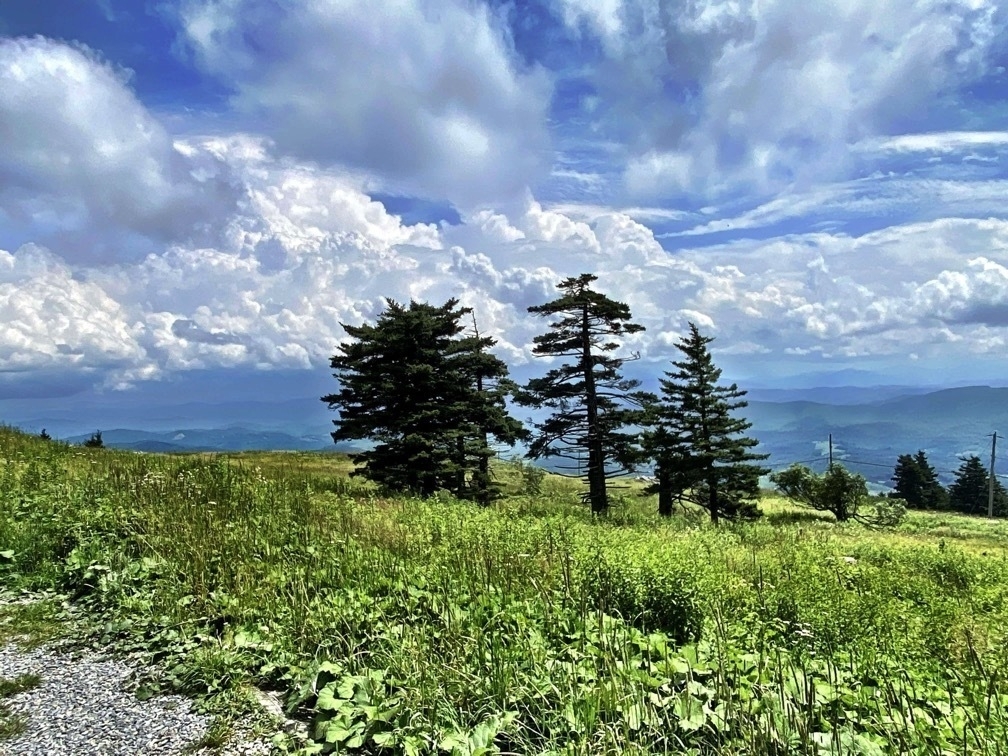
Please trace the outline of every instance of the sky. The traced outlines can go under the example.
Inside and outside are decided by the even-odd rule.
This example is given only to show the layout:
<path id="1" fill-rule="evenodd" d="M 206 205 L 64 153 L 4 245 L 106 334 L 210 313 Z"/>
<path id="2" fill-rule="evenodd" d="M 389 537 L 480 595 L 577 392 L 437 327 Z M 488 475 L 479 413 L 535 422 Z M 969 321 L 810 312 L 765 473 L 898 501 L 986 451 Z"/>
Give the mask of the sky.
<path id="1" fill-rule="evenodd" d="M 526 309 L 554 297 L 560 279 L 592 271 L 599 289 L 628 304 L 645 331 L 625 346 L 641 355 L 632 370 L 647 380 L 666 370 L 690 321 L 713 338 L 714 357 L 731 381 L 766 387 L 836 382 L 921 385 L 1004 384 L 1008 316 L 1008 6 L 991 0 L 846 0 L 822 4 L 800 0 L 387 0 L 0 0 L 0 407 L 44 410 L 86 395 L 110 402 L 225 400 L 264 386 L 269 393 L 317 393 L 347 324 L 374 320 L 387 300 L 463 301 L 519 377 L 546 369 L 531 354 L 532 338 L 546 326 Z"/>

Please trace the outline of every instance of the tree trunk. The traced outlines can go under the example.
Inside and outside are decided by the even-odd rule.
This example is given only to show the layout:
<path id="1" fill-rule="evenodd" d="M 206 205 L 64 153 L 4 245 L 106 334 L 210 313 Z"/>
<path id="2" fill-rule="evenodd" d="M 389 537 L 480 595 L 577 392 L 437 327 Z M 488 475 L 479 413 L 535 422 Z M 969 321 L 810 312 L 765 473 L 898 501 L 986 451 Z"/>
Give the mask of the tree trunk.
<path id="1" fill-rule="evenodd" d="M 475 499 L 480 506 L 488 506 L 490 502 L 489 476 L 488 434 L 484 426 L 480 432 L 482 443 L 477 471 L 474 477 Z M 483 376 L 477 372 L 477 393 L 481 400 L 485 400 L 484 391 Z M 478 329 L 476 333 L 477 339 L 479 335 Z M 474 329 L 475 327 L 475 315 L 474 317 Z"/>
<path id="2" fill-rule="evenodd" d="M 668 474 L 659 470 L 658 475 L 658 512 L 661 517 L 671 517 L 673 513 L 674 503 Z"/>
<path id="3" fill-rule="evenodd" d="M 484 434 L 484 447 L 481 451 L 478 463 L 478 469 L 474 477 L 475 497 L 478 504 L 482 506 L 489 506 L 491 499 L 490 490 L 489 456 L 487 452 L 488 444 L 486 440 L 486 434 Z"/>
<path id="4" fill-rule="evenodd" d="M 465 458 L 466 454 L 465 447 L 465 438 L 459 434 L 456 440 L 457 468 L 455 475 L 455 495 L 460 498 L 464 497 L 465 489 L 465 477 L 466 471 Z"/>
<path id="5" fill-rule="evenodd" d="M 711 521 L 715 525 L 719 523 L 720 515 L 720 503 L 718 497 L 717 482 L 717 478 L 709 478 L 708 483 L 709 491 L 708 506 L 711 517 Z"/>
<path id="6" fill-rule="evenodd" d="M 588 474 L 589 498 L 593 514 L 604 514 L 608 508 L 602 436 L 599 431 L 598 404 L 591 350 L 591 345 L 588 315 L 588 305 L 585 304 L 582 311 L 582 364 L 585 380 L 586 409 L 587 417 Z"/>

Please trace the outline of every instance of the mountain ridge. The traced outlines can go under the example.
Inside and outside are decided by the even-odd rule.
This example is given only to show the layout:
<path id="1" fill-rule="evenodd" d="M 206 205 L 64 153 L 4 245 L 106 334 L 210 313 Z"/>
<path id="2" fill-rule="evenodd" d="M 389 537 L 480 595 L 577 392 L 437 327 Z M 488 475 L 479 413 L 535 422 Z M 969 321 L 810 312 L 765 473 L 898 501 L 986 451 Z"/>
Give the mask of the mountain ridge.
<path id="1" fill-rule="evenodd" d="M 924 450 L 946 484 L 952 479 L 963 455 L 975 454 L 988 461 L 990 452 L 990 433 L 1000 430 L 1008 434 L 1008 387 L 970 386 L 929 390 L 909 387 L 904 394 L 891 395 L 898 387 L 850 387 L 842 396 L 870 398 L 875 391 L 875 400 L 856 403 L 829 403 L 808 399 L 838 391 L 835 386 L 796 390 L 789 395 L 799 397 L 782 402 L 750 398 L 748 407 L 739 413 L 754 424 L 749 434 L 760 441 L 760 450 L 770 454 L 769 466 L 778 469 L 798 460 L 818 469 L 823 469 L 828 461 L 829 438 L 832 434 L 834 458 L 879 485 L 887 484 L 898 455 Z M 278 401 L 230 402 L 215 426 L 205 418 L 210 404 L 198 401 L 173 406 L 146 408 L 141 417 L 160 417 L 159 428 L 132 428 L 121 425 L 102 432 L 107 446 L 146 451 L 183 452 L 207 451 L 218 452 L 274 449 L 312 451 L 360 449 L 361 445 L 334 445 L 328 433 L 333 415 L 316 399 L 310 405 L 305 397 Z M 77 444 L 86 439 L 94 429 L 77 422 L 78 433 L 53 432 L 58 426 L 49 426 L 51 434 Z M 200 418 L 177 417 L 173 425 L 168 418 L 183 406 L 200 414 Z M 20 424 L 35 433 L 46 425 L 44 420 Z M 766 390 L 755 390 L 752 394 L 766 396 Z M 70 416 L 71 408 L 57 414 Z M 999 467 L 1008 469 L 1008 461 Z"/>

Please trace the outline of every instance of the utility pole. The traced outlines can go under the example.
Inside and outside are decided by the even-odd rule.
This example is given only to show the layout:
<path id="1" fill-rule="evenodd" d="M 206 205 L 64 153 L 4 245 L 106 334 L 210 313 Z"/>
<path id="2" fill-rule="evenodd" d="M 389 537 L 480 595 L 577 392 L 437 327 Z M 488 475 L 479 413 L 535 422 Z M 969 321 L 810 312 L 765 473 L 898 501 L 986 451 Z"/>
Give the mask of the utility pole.
<path id="1" fill-rule="evenodd" d="M 995 430 L 992 437 L 992 445 L 989 478 L 988 513 L 988 518 L 993 518 L 994 497 L 995 487 L 995 457 L 997 434 Z"/>

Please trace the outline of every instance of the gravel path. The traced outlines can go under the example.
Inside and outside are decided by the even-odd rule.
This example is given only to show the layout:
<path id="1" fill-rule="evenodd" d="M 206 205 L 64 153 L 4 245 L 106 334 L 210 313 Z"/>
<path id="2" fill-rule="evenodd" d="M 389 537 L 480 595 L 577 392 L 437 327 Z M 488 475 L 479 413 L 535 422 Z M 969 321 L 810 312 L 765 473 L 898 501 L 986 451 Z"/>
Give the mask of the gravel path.
<path id="1" fill-rule="evenodd" d="M 108 659 L 91 652 L 68 652 L 43 648 L 27 651 L 10 644 L 0 648 L 0 677 L 15 678 L 23 674 L 38 674 L 43 681 L 36 687 L 3 700 L 12 713 L 28 717 L 26 730 L 14 738 L 0 741 L 0 752 L 6 756 L 174 756 L 190 747 L 207 733 L 211 718 L 192 712 L 190 700 L 176 696 L 158 696 L 142 703 L 135 697 L 134 669 L 122 661 Z M 232 743 L 218 752 L 226 756 L 242 754 L 269 754 L 270 748 L 266 741 Z M 194 753 L 211 753 L 200 749 Z"/>

